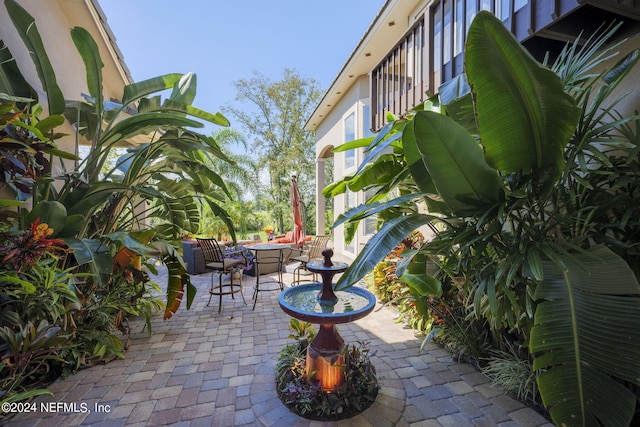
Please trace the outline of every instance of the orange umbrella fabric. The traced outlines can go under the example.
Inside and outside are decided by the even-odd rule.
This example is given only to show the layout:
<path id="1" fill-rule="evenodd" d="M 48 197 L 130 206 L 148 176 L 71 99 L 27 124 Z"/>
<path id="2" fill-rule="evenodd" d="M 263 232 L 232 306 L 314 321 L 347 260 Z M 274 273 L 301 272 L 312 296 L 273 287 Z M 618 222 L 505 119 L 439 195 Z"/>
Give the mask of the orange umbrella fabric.
<path id="1" fill-rule="evenodd" d="M 304 244 L 306 235 L 302 213 L 303 209 L 300 194 L 298 189 L 296 176 L 295 175 L 291 177 L 290 192 L 290 196 L 293 215 L 293 220 L 294 224 L 293 231 L 293 241 L 300 249 Z"/>

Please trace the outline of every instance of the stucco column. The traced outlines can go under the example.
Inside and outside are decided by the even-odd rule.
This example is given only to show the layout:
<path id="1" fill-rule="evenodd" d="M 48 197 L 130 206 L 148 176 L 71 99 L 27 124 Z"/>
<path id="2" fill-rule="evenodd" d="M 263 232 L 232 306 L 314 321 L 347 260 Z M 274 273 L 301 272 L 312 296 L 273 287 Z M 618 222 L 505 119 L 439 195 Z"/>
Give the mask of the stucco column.
<path id="1" fill-rule="evenodd" d="M 325 199 L 322 193 L 322 191 L 325 186 L 325 158 L 317 158 L 316 163 L 316 235 L 323 235 L 325 228 Z"/>

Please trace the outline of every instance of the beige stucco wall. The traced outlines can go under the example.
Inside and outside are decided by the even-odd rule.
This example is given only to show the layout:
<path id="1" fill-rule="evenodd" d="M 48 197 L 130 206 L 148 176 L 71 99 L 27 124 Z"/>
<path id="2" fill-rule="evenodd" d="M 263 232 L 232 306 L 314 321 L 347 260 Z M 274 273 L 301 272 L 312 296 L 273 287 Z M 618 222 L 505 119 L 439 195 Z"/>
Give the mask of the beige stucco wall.
<path id="1" fill-rule="evenodd" d="M 634 68 L 621 85 L 616 89 L 613 98 L 622 96 L 626 96 L 615 108 L 624 115 L 633 115 L 635 111 L 640 111 L 640 62 Z M 606 69 L 610 69 L 626 55 L 635 49 L 640 49 L 640 34 L 636 34 L 628 39 L 619 49 L 620 54 L 603 65 Z"/>
<path id="2" fill-rule="evenodd" d="M 339 102 L 331 111 L 329 115 L 316 130 L 316 155 L 320 156 L 329 147 L 337 147 L 345 142 L 345 134 L 344 121 L 350 114 L 355 113 L 356 127 L 355 131 L 356 139 L 363 137 L 363 108 L 368 102 L 369 95 L 368 76 L 361 76 L 343 95 Z M 339 226 L 333 230 L 334 238 L 334 251 L 339 254 L 353 258 L 367 241 L 362 232 L 362 227 L 359 227 L 356 239 L 352 242 L 355 252 L 345 251 L 344 236 L 344 226 Z M 356 170 L 363 158 L 362 149 L 358 149 L 355 154 L 355 167 L 345 170 L 345 153 L 339 152 L 334 154 L 334 178 L 338 179 Z M 346 198 L 343 193 L 334 199 L 334 220 L 345 211 Z M 356 204 L 363 203 L 363 194 L 357 193 Z"/>

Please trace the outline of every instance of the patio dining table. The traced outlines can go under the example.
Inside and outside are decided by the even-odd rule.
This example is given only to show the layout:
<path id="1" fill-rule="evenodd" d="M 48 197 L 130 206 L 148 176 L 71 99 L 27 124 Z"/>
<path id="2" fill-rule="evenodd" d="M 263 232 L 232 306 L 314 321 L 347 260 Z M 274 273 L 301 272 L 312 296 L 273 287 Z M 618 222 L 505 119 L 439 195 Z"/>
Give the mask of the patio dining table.
<path id="1" fill-rule="evenodd" d="M 284 249 L 291 247 L 287 244 L 269 243 L 262 243 L 249 246 L 246 247 L 255 253 L 255 262 L 256 282 L 253 295 L 253 309 L 255 309 L 259 292 L 266 291 L 272 291 L 277 290 L 282 291 L 284 288 L 283 274 L 284 254 Z M 278 278 L 277 282 L 270 279 L 266 282 L 263 282 L 262 285 L 269 284 L 277 284 L 277 288 L 266 288 L 260 289 L 260 266 L 265 266 L 268 265 L 277 265 Z M 262 251 L 277 251 L 278 256 L 262 255 L 258 254 Z"/>

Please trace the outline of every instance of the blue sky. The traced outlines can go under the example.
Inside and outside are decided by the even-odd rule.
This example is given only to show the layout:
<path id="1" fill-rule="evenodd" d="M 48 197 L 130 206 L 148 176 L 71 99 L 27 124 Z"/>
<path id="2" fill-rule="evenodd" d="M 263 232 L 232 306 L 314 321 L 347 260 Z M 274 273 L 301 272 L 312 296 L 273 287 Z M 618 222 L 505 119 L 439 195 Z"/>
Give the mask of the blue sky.
<path id="1" fill-rule="evenodd" d="M 156 0 L 152 1 L 112 0 L 99 0 L 133 77 L 137 81 L 172 72 L 195 72 L 199 81 L 195 106 L 211 112 L 219 112 L 222 106 L 234 102 L 235 92 L 232 82 L 251 77 L 254 69 L 275 81 L 281 78 L 285 68 L 295 68 L 302 76 L 316 79 L 323 91 L 327 89 L 373 20 L 385 0 L 328 0 L 318 1 L 296 0 L 260 0 L 230 1 L 208 0 Z"/>

